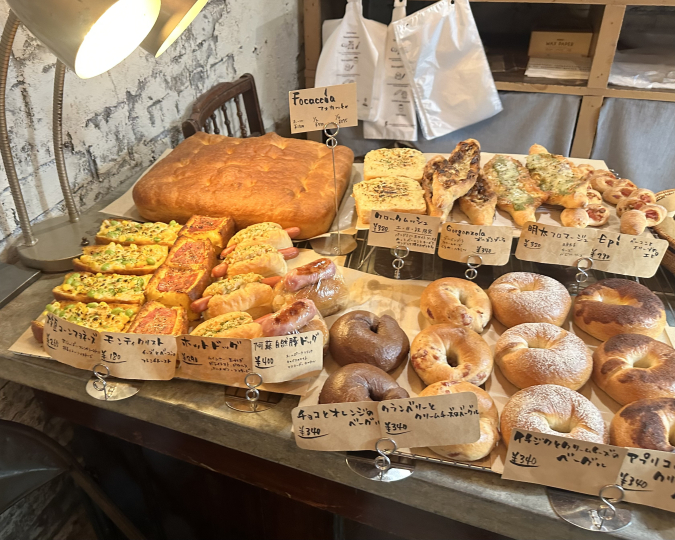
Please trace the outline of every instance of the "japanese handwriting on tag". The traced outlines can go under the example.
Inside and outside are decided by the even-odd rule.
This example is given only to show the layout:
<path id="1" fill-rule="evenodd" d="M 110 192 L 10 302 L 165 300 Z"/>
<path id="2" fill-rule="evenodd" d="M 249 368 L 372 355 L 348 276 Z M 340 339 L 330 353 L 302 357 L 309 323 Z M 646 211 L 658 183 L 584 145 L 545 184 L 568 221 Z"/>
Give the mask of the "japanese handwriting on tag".
<path id="1" fill-rule="evenodd" d="M 660 508 L 668 511 L 675 512 L 675 455 L 669 452 L 629 448 L 616 484 L 624 488 L 626 501 Z"/>
<path id="2" fill-rule="evenodd" d="M 394 248 L 400 245 L 408 247 L 410 251 L 433 254 L 435 251 L 442 218 L 423 215 L 371 210 L 368 240 L 368 245 L 389 248 Z"/>
<path id="3" fill-rule="evenodd" d="M 513 234 L 511 226 L 482 226 L 453 223 L 444 223 L 441 227 L 441 231 L 438 251 L 439 257 L 448 260 L 464 263 L 468 262 L 471 256 L 480 256 L 483 264 L 497 266 L 505 265 L 509 259 Z"/>
<path id="4" fill-rule="evenodd" d="M 57 316 L 52 313 L 48 313 L 44 325 L 44 348 L 53 359 L 79 369 L 90 370 L 101 361 L 100 337 L 99 332 L 70 322 Z"/>
<path id="5" fill-rule="evenodd" d="M 291 134 L 301 133 L 311 131 L 323 130 L 326 124 L 334 123 L 341 127 L 357 126 L 358 120 L 356 82 L 340 85 L 294 90 L 289 92 L 289 105 L 291 128 Z"/>
<path id="6" fill-rule="evenodd" d="M 230 384 L 243 381 L 247 373 L 251 371 L 251 348 L 249 340 L 241 339 L 216 338 L 187 335 L 179 335 L 177 339 L 177 354 L 179 365 L 177 375 L 193 379 Z"/>
<path id="7" fill-rule="evenodd" d="M 323 366 L 323 336 L 320 330 L 301 334 L 251 339 L 252 353 L 252 370 L 262 375 L 266 383 L 284 382 L 302 377 L 314 372 L 319 372 Z"/>
<path id="8" fill-rule="evenodd" d="M 174 377 L 176 366 L 176 337 L 171 335 L 151 335 L 107 332 L 101 332 L 101 361 L 109 367 L 111 376 L 128 379 L 153 380 L 168 380 Z"/>

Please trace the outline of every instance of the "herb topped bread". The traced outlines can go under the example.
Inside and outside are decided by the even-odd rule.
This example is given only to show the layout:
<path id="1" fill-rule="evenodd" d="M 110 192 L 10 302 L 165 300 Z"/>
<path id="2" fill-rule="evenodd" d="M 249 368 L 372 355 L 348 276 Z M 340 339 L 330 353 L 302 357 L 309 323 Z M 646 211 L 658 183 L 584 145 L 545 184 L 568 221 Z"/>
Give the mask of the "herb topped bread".
<path id="1" fill-rule="evenodd" d="M 421 214 L 426 214 L 426 204 L 424 198 L 424 191 L 418 181 L 405 177 L 385 177 L 366 180 L 354 185 L 353 190 L 357 214 L 361 222 L 367 225 L 370 221 L 370 214 L 372 210 L 388 211 Z"/>
<path id="2" fill-rule="evenodd" d="M 562 156 L 550 154 L 543 146 L 534 144 L 530 149 L 527 158 L 527 167 L 531 176 L 537 183 L 540 189 L 547 194 L 547 204 L 562 206 L 566 208 L 582 208 L 588 204 L 588 198 L 587 191 L 589 183 L 585 175 L 580 172 L 572 162 Z"/>
<path id="3" fill-rule="evenodd" d="M 97 244 L 108 244 L 112 242 L 122 245 L 150 245 L 155 244 L 169 247 L 173 245 L 182 226 L 173 220 L 167 224 L 159 222 L 154 223 L 150 222 L 142 223 L 126 220 L 107 219 L 103 221 L 95 239 Z"/>
<path id="4" fill-rule="evenodd" d="M 373 150 L 367 153 L 364 160 L 364 179 L 367 180 L 383 177 L 407 177 L 421 182 L 426 161 L 423 153 L 415 149 L 403 148 L 396 148 L 392 149 L 383 149 Z"/>
<path id="5" fill-rule="evenodd" d="M 144 275 L 154 273 L 168 256 L 168 250 L 167 246 L 151 245 L 140 246 L 133 244 L 126 246 L 111 243 L 106 245 L 88 246 L 83 248 L 83 255 L 73 260 L 73 268 L 77 271 L 99 273 L 114 273 L 128 275 Z"/>
<path id="6" fill-rule="evenodd" d="M 233 312 L 217 316 L 202 323 L 191 332 L 191 335 L 210 337 L 238 338 L 251 339 L 263 336 L 261 325 L 253 321 L 253 319 L 248 313 L 242 312 Z"/>
<path id="7" fill-rule="evenodd" d="M 56 300 L 75 302 L 94 302 L 143 304 L 145 300 L 144 292 L 151 277 L 150 275 L 139 276 L 81 272 L 71 272 L 66 275 L 62 284 L 54 288 L 52 292 Z"/>

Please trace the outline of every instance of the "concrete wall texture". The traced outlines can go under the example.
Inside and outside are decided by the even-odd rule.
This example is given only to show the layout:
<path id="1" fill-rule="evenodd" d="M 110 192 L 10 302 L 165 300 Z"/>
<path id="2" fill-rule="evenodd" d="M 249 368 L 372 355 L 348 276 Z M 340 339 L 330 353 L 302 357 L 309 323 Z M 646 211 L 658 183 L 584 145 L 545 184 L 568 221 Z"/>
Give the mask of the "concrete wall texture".
<path id="1" fill-rule="evenodd" d="M 66 143 L 66 164 L 79 208 L 86 209 L 120 182 L 142 171 L 166 149 L 181 141 L 180 123 L 186 117 L 195 98 L 219 82 L 230 81 L 249 71 L 255 76 L 266 129 L 288 132 L 287 92 L 298 87 L 298 70 L 302 41 L 300 0 L 212 0 L 180 38 L 158 60 L 140 49 L 107 73 L 88 80 L 81 80 L 71 71 L 66 76 L 64 107 L 64 139 Z M 7 98 L 8 122 L 16 166 L 31 220 L 38 220 L 64 211 L 55 165 L 51 134 L 53 86 L 55 58 L 41 43 L 22 27 L 17 34 L 9 74 Z M 6 259 L 8 240 L 17 235 L 19 225 L 3 167 L 0 173 L 0 247 Z M 9 11 L 5 0 L 0 0 L 0 19 L 3 25 Z"/>

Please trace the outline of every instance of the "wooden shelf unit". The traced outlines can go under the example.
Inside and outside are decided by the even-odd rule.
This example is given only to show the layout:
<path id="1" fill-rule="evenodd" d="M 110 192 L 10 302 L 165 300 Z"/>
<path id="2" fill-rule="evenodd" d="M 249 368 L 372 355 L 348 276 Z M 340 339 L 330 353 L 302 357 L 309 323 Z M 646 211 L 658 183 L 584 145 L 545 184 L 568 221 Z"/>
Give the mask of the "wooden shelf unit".
<path id="1" fill-rule="evenodd" d="M 471 0 L 481 2 L 533 3 L 589 5 L 591 23 L 594 29 L 595 37 L 593 45 L 591 70 L 588 81 L 577 81 L 546 79 L 532 79 L 524 76 L 524 72 L 494 73 L 497 90 L 507 91 L 576 95 L 582 98 L 570 155 L 579 158 L 590 158 L 596 133 L 600 109 L 605 98 L 637 99 L 675 102 L 675 91 L 663 90 L 646 90 L 608 86 L 608 81 L 627 5 L 656 6 L 675 6 L 675 0 Z M 306 88 L 313 87 L 315 75 L 322 44 L 321 29 L 324 18 L 321 0 L 304 0 L 305 69 L 304 76 Z"/>

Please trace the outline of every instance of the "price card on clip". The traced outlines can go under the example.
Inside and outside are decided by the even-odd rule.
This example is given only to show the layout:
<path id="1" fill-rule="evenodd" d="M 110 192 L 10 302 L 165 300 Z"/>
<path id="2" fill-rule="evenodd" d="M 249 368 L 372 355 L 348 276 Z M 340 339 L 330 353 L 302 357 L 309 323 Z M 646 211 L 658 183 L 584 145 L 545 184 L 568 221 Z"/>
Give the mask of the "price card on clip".
<path id="1" fill-rule="evenodd" d="M 592 443 L 564 437 L 517 429 L 513 429 L 507 452 L 502 478 L 548 486 L 597 496 L 601 488 L 616 481 L 628 450 L 610 445 Z"/>
<path id="2" fill-rule="evenodd" d="M 293 335 L 258 338 L 251 340 L 252 350 L 252 370 L 261 375 L 266 383 L 284 382 L 305 376 L 313 372 L 319 372 L 323 366 L 323 337 L 321 331 L 314 331 L 305 333 Z"/>
<path id="3" fill-rule="evenodd" d="M 629 448 L 616 483 L 625 490 L 625 501 L 659 508 L 675 513 L 675 455 L 669 452 Z"/>
<path id="4" fill-rule="evenodd" d="M 337 124 L 340 128 L 358 125 L 357 97 L 356 82 L 342 85 L 295 90 L 289 92 L 289 105 L 291 129 L 291 134 L 322 130 L 326 124 L 333 123 Z"/>
<path id="5" fill-rule="evenodd" d="M 232 384 L 242 382 L 251 367 L 251 348 L 250 341 L 246 339 L 217 338 L 188 335 L 179 335 L 177 339 L 177 357 L 180 364 L 176 376 L 224 384 Z"/>
<path id="6" fill-rule="evenodd" d="M 441 225 L 441 218 L 423 215 L 394 212 L 371 210 L 368 239 L 368 245 L 393 249 L 400 245 L 405 246 L 411 251 L 431 254 L 435 253 L 439 230 Z"/>
<path id="7" fill-rule="evenodd" d="M 99 332 L 70 322 L 51 313 L 48 313 L 44 325 L 44 347 L 47 353 L 55 360 L 79 369 L 92 370 L 95 365 L 101 362 L 101 349 Z"/>
<path id="8" fill-rule="evenodd" d="M 446 222 L 441 227 L 440 238 L 438 252 L 440 258 L 462 263 L 477 262 L 477 256 L 482 257 L 482 264 L 497 266 L 501 266 L 507 263 L 510 257 L 513 229 L 509 226 L 481 226 Z"/>
<path id="9" fill-rule="evenodd" d="M 111 376 L 126 379 L 153 380 L 169 380 L 174 377 L 176 368 L 176 337 L 171 335 L 152 335 L 105 332 L 101 332 L 100 344 L 101 348 L 101 362 L 108 366 Z"/>

